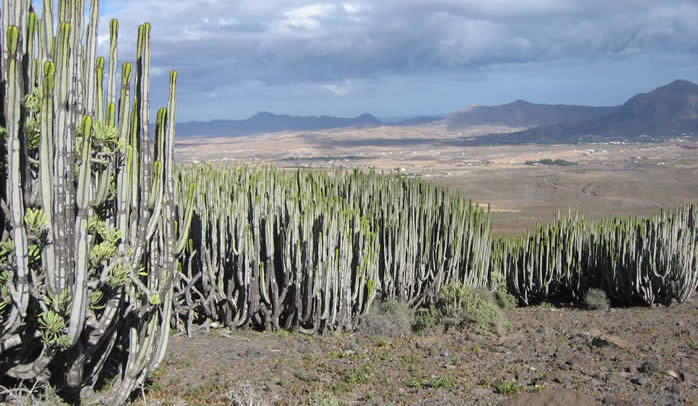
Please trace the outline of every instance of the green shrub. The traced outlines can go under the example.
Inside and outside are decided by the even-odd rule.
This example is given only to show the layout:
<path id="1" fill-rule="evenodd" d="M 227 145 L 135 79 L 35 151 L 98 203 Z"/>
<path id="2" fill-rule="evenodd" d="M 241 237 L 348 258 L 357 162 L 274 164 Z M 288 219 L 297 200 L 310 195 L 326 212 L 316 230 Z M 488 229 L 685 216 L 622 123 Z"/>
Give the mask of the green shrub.
<path id="1" fill-rule="evenodd" d="M 363 365 L 362 367 L 351 371 L 345 372 L 344 379 L 345 382 L 350 385 L 361 384 L 365 384 L 369 383 L 371 377 L 374 371 L 372 367 L 368 365 Z"/>
<path id="2" fill-rule="evenodd" d="M 447 376 L 432 376 L 429 380 L 424 382 L 424 385 L 433 388 L 433 389 L 444 388 L 448 389 L 453 387 L 454 381 L 453 377 Z"/>
<path id="3" fill-rule="evenodd" d="M 419 332 L 426 333 L 434 332 L 432 331 L 441 323 L 442 317 L 442 312 L 434 305 L 433 305 L 419 309 L 416 315 L 415 319 L 414 330 Z"/>
<path id="4" fill-rule="evenodd" d="M 511 328 L 511 324 L 505 318 L 501 308 L 498 304 L 497 295 L 486 289 L 475 289 L 456 282 L 453 282 L 441 288 L 441 299 L 434 305 L 421 311 L 417 317 L 415 329 L 419 331 L 431 329 L 437 325 L 442 324 L 447 328 L 454 327 L 460 329 L 473 328 L 480 333 L 486 334 L 506 332 Z M 499 299 L 505 304 L 510 303 L 503 294 Z"/>
<path id="5" fill-rule="evenodd" d="M 497 304 L 501 309 L 506 310 L 512 310 L 518 306 L 518 300 L 514 296 L 503 290 L 498 290 L 494 292 L 494 298 Z"/>
<path id="6" fill-rule="evenodd" d="M 562 159 L 556 159 L 554 160 L 547 158 L 546 159 L 538 160 L 537 161 L 533 160 L 528 160 L 524 162 L 525 165 L 534 166 L 540 164 L 545 165 L 568 166 L 573 166 L 577 165 L 577 162 L 569 161 Z"/>
<path id="7" fill-rule="evenodd" d="M 519 382 L 515 381 L 507 381 L 503 379 L 500 379 L 493 384 L 494 393 L 506 395 L 511 395 L 519 393 L 523 388 Z"/>
<path id="8" fill-rule="evenodd" d="M 609 300 L 604 290 L 593 288 L 587 291 L 584 297 L 584 302 L 587 308 L 591 310 L 599 310 L 608 309 L 610 305 Z"/>

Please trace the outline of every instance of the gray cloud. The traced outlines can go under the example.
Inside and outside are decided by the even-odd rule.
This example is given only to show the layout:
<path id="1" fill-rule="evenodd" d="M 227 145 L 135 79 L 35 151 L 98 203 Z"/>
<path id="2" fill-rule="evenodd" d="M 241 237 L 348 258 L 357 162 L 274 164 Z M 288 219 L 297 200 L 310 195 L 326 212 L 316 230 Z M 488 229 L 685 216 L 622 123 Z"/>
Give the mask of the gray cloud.
<path id="1" fill-rule="evenodd" d="M 546 62 L 576 58 L 588 59 L 621 58 L 652 53 L 698 53 L 698 5 L 695 1 L 645 0 L 375 0 L 312 1 L 308 0 L 199 0 L 120 0 L 105 3 L 103 18 L 117 17 L 121 24 L 120 40 L 123 57 L 132 58 L 137 24 L 148 19 L 152 24 L 152 61 L 156 74 L 177 68 L 186 83 L 181 90 L 186 94 L 223 94 L 218 89 L 253 83 L 287 88 L 297 83 L 315 83 L 329 95 L 347 96 L 359 81 L 399 75 L 427 75 L 484 70 L 492 66 Z M 102 20 L 102 33 L 106 35 L 106 20 Z"/>
<path id="2" fill-rule="evenodd" d="M 543 60 L 568 56 L 672 49 L 677 50 L 694 49 L 698 38 L 698 4 L 668 0 L 580 1 L 551 0 L 505 1 L 501 0 L 475 1 L 385 0 L 368 2 L 359 0 L 314 2 L 310 1 L 243 1 L 123 0 L 112 16 L 120 17 L 125 30 L 134 32 L 136 24 L 147 17 L 153 24 L 153 49 L 159 63 L 167 65 L 184 64 L 204 67 L 208 65 L 215 71 L 224 65 L 239 76 L 233 80 L 255 79 L 264 81 L 293 80 L 319 76 L 333 79 L 399 70 L 413 71 L 425 68 L 448 68 L 492 63 Z"/>

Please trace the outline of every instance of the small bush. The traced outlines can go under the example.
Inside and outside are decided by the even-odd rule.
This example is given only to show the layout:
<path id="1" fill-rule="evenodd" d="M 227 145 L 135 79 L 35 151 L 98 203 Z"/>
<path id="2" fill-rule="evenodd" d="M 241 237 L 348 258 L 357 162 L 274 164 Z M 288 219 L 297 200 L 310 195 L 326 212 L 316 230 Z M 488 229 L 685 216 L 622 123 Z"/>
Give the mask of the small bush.
<path id="1" fill-rule="evenodd" d="M 245 382 L 237 385 L 237 387 L 229 392 L 227 396 L 233 406 L 266 406 L 270 404 L 263 395 L 264 391 L 256 388 L 250 384 Z"/>
<path id="2" fill-rule="evenodd" d="M 441 323 L 443 315 L 441 311 L 434 305 L 432 305 L 427 307 L 419 309 L 415 319 L 414 330 L 419 332 L 426 333 L 433 333 L 435 328 Z"/>
<path id="3" fill-rule="evenodd" d="M 501 308 L 498 304 L 497 295 L 486 289 L 474 289 L 459 283 L 451 283 L 442 287 L 441 298 L 436 304 L 420 312 L 414 328 L 419 331 L 431 329 L 440 324 L 444 324 L 446 328 L 453 327 L 461 329 L 471 327 L 481 333 L 485 334 L 506 332 L 511 328 L 511 324 L 505 319 Z M 509 305 L 505 296 L 501 295 L 500 299 L 504 305 Z"/>
<path id="4" fill-rule="evenodd" d="M 55 388 L 46 384 L 39 384 L 32 388 L 19 387 L 15 388 L 7 388 L 0 385 L 0 405 L 21 405 L 44 406 L 69 406 L 60 397 L 57 393 Z"/>
<path id="5" fill-rule="evenodd" d="M 557 159 L 553 160 L 548 158 L 536 161 L 532 160 L 528 160 L 524 162 L 525 165 L 534 166 L 540 164 L 545 165 L 568 166 L 576 166 L 578 162 L 569 161 L 562 159 Z"/>
<path id="6" fill-rule="evenodd" d="M 503 290 L 498 290 L 494 292 L 494 298 L 497 304 L 501 309 L 506 310 L 512 310 L 518 306 L 518 300 L 514 296 Z"/>
<path id="7" fill-rule="evenodd" d="M 424 386 L 429 387 L 434 389 L 443 388 L 450 389 L 453 385 L 454 381 L 453 377 L 447 376 L 432 376 L 429 380 L 424 382 Z"/>
<path id="8" fill-rule="evenodd" d="M 515 381 L 508 381 L 501 379 L 493 384 L 494 393 L 506 395 L 511 395 L 519 393 L 523 388 L 523 387 L 519 382 Z"/>
<path id="9" fill-rule="evenodd" d="M 350 371 L 345 372 L 344 377 L 344 382 L 350 385 L 361 384 L 365 384 L 369 383 L 374 370 L 371 366 L 367 365 L 363 365 L 361 368 Z"/>
<path id="10" fill-rule="evenodd" d="M 599 310 L 608 309 L 610 305 L 609 300 L 604 290 L 593 288 L 587 291 L 584 297 L 584 302 L 587 308 L 591 310 Z"/>
<path id="11" fill-rule="evenodd" d="M 410 308 L 407 304 L 394 301 L 387 301 L 374 304 L 369 313 L 362 317 L 357 327 L 357 331 L 363 335 L 372 336 L 380 336 L 393 337 L 410 334 L 414 320 L 414 310 Z"/>
<path id="12" fill-rule="evenodd" d="M 308 399 L 307 404 L 309 406 L 340 406 L 341 402 L 335 397 L 331 394 L 320 390 L 321 391 L 315 391 L 311 393 Z"/>

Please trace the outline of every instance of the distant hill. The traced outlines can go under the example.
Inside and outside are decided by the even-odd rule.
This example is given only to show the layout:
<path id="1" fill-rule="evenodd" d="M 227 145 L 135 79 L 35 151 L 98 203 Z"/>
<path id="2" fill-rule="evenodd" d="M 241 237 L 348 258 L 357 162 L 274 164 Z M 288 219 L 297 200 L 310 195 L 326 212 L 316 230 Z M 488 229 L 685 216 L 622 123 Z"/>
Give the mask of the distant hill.
<path id="1" fill-rule="evenodd" d="M 370 114 L 365 114 L 352 118 L 346 118 L 327 116 L 301 116 L 279 115 L 265 112 L 261 112 L 243 120 L 219 120 L 200 122 L 193 122 L 177 123 L 177 137 L 210 136 L 216 137 L 223 136 L 243 136 L 269 132 L 288 131 L 307 131 L 349 127 L 375 127 L 383 124 L 379 119 Z"/>
<path id="2" fill-rule="evenodd" d="M 177 137 L 206 136 L 246 136 L 262 133 L 284 131 L 309 131 L 353 127 L 371 128 L 384 125 L 397 126 L 407 126 L 427 124 L 444 120 L 450 130 L 458 130 L 468 126 L 493 125 L 530 128 L 524 131 L 502 134 L 495 134 L 462 140 L 466 144 L 576 143 L 585 141 L 636 140 L 664 139 L 680 136 L 698 136 L 698 85 L 685 80 L 677 80 L 650 92 L 636 95 L 620 106 L 604 107 L 535 104 L 521 100 L 498 106 L 472 106 L 462 111 L 450 114 L 446 118 L 439 116 L 419 116 L 395 122 L 384 122 L 369 113 L 351 118 L 324 116 L 291 116 L 262 112 L 242 120 L 219 120 L 203 122 L 177 123 Z"/>
<path id="3" fill-rule="evenodd" d="M 608 114 L 614 111 L 615 107 L 599 107 L 568 105 L 552 105 L 531 103 L 523 100 L 518 100 L 508 104 L 493 106 L 481 106 L 477 105 L 471 106 L 464 110 L 450 114 L 447 118 L 447 125 L 450 130 L 459 130 L 469 126 L 478 125 L 504 125 L 514 127 L 532 127 L 567 122 L 575 122 L 594 118 Z"/>
<path id="4" fill-rule="evenodd" d="M 489 136 L 487 142 L 500 143 L 573 143 L 591 141 L 606 141 L 613 140 L 622 141 L 659 140 L 682 136 L 698 136 L 698 84 L 683 80 L 677 80 L 650 92 L 635 95 L 612 112 L 603 116 L 576 122 L 568 122 L 534 128 L 519 132 Z"/>

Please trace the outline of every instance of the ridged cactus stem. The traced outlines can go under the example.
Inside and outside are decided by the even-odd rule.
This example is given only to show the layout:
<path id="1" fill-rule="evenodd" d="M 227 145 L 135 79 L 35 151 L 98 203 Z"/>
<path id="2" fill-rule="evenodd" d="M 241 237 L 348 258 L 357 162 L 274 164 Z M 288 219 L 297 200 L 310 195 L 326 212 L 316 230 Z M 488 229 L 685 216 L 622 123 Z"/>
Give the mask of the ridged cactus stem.
<path id="1" fill-rule="evenodd" d="M 108 97 L 107 102 L 116 105 L 116 86 L 118 54 L 118 29 L 119 25 L 118 20 L 112 19 L 110 22 L 110 29 L 109 74 L 108 90 L 107 97 Z"/>
<path id="2" fill-rule="evenodd" d="M 21 160 L 22 155 L 20 138 L 22 129 L 22 118 L 21 105 L 23 96 L 22 87 L 22 74 L 20 65 L 19 52 L 21 48 L 19 26 L 8 26 L 5 45 L 7 57 L 7 102 L 5 106 L 5 114 L 8 133 L 7 148 L 7 170 L 10 177 L 7 184 L 10 209 L 10 221 L 12 228 L 12 236 L 14 243 L 14 252 L 16 264 L 16 271 L 12 272 L 9 278 L 12 282 L 9 286 L 13 302 L 12 312 L 6 325 L 6 330 L 1 332 L 3 339 L 17 330 L 19 317 L 26 317 L 29 295 L 28 245 L 24 222 L 25 210 L 21 175 L 23 171 Z"/>
<path id="3" fill-rule="evenodd" d="M 91 0 L 90 11 L 90 18 L 88 23 L 86 36 L 87 40 L 85 51 L 85 60 L 83 77 L 86 79 L 87 92 L 86 103 L 86 113 L 95 117 L 99 120 L 103 120 L 102 111 L 95 116 L 95 109 L 104 105 L 103 93 L 101 96 L 101 104 L 96 99 L 100 97 L 99 92 L 102 87 L 102 77 L 104 69 L 104 59 L 101 60 L 101 70 L 102 74 L 96 76 L 95 80 L 92 80 L 96 62 L 97 30 L 99 11 L 99 0 Z M 78 13 L 82 16 L 82 12 Z"/>
<path id="4" fill-rule="evenodd" d="M 44 64 L 43 97 L 41 115 L 40 162 L 40 182 L 42 207 L 47 219 L 47 234 L 49 242 L 44 249 L 44 257 L 43 261 L 47 270 L 47 281 L 50 295 L 59 295 L 57 277 L 54 226 L 54 194 L 52 182 L 54 178 L 53 167 L 54 150 L 53 139 L 53 124 L 55 73 L 55 66 L 53 62 L 48 61 Z"/>
<path id="5" fill-rule="evenodd" d="M 95 70 L 95 82 L 96 88 L 95 93 L 95 102 L 93 107 L 96 120 L 104 122 L 105 120 L 104 97 L 103 81 L 104 73 L 104 57 L 98 57 L 96 61 Z"/>
<path id="6" fill-rule="evenodd" d="M 158 164 L 152 164 L 148 130 L 149 25 L 142 27 L 138 62 L 136 100 L 130 105 L 131 64 L 124 64 L 117 118 L 116 91 L 116 22 L 111 23 L 110 77 L 106 104 L 103 90 L 104 59 L 95 55 L 99 1 L 91 1 L 89 21 L 84 21 L 84 0 L 58 0 L 58 31 L 54 40 L 52 2 L 45 2 L 43 20 L 29 12 L 30 0 L 4 1 L 2 11 L 3 53 L 12 56 L 1 60 L 2 73 L 13 80 L 4 82 L 1 125 L 8 129 L 6 177 L 0 195 L 9 215 L 4 223 L 2 247 L 3 295 L 0 299 L 0 364 L 3 377 L 29 381 L 47 378 L 63 389 L 62 394 L 77 400 L 82 391 L 90 391 L 97 383 L 109 378 L 114 383 L 109 391 L 97 395 L 114 403 L 124 403 L 135 387 L 156 368 L 164 355 L 172 312 L 175 247 L 178 237 L 174 221 L 178 212 L 173 203 L 174 116 L 169 120 L 163 109 L 159 123 Z M 38 147 L 22 141 L 38 136 Z M 174 112 L 174 88 L 168 105 Z M 132 357 L 122 356 L 130 347 Z M 109 363 L 120 367 L 104 369 Z"/>
<path id="7" fill-rule="evenodd" d="M 38 23 L 37 16 L 34 12 L 30 12 L 27 25 L 26 42 L 27 55 L 30 62 L 27 65 L 28 72 L 27 77 L 27 83 L 25 83 L 25 93 L 31 92 L 35 85 L 36 76 L 34 60 L 35 60 L 34 54 L 35 50 L 35 38 L 38 28 Z"/>
<path id="8" fill-rule="evenodd" d="M 68 160 L 68 134 L 70 130 L 68 106 L 68 92 L 71 81 L 68 70 L 69 62 L 68 58 L 70 46 L 69 40 L 71 28 L 70 24 L 63 22 L 59 30 L 55 54 L 56 64 L 56 76 L 54 97 L 55 115 L 55 139 L 54 148 L 55 158 L 53 162 L 55 179 L 52 183 L 54 188 L 54 212 L 56 220 L 54 226 L 54 243 L 57 257 L 55 273 L 56 291 L 61 292 L 66 288 L 66 272 L 69 267 L 68 228 L 67 214 L 68 208 L 67 201 L 68 177 L 73 170 L 71 166 L 67 165 Z"/>
<path id="9" fill-rule="evenodd" d="M 77 341 L 82 331 L 85 320 L 87 293 L 88 256 L 88 236 L 89 188 L 89 183 L 91 176 L 90 152 L 91 144 L 92 122 L 91 116 L 84 116 L 81 127 L 82 131 L 82 143 L 81 160 L 78 178 L 77 199 L 78 214 L 76 218 L 75 231 L 77 238 L 74 277 L 74 284 L 72 290 L 72 308 L 67 335 L 73 346 Z"/>
<path id="10" fill-rule="evenodd" d="M 53 53 L 54 31 L 53 5 L 53 1 L 44 1 L 42 7 L 42 16 L 41 21 L 42 27 L 40 31 L 40 40 L 41 42 L 40 47 L 43 51 L 46 57 L 54 57 Z"/>
<path id="11" fill-rule="evenodd" d="M 117 210 L 116 225 L 120 231 L 122 236 L 122 247 L 129 238 L 128 230 L 130 219 L 132 183 L 131 169 L 132 167 L 131 161 L 133 158 L 133 147 L 130 142 L 129 130 L 130 116 L 129 118 L 130 101 L 131 63 L 125 63 L 122 67 L 120 96 L 119 100 L 118 123 L 117 128 L 119 132 L 119 143 L 126 146 L 126 150 L 120 154 L 117 169 Z"/>

